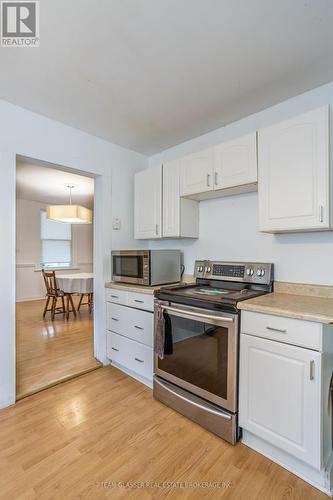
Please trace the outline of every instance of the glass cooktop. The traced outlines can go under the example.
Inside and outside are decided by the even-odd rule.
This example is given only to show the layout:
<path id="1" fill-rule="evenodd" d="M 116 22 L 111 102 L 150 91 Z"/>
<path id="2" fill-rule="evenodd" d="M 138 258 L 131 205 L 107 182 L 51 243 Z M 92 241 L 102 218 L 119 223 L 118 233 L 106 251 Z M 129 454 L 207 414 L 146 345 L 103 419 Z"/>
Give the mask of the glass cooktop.
<path id="1" fill-rule="evenodd" d="M 219 296 L 223 295 L 230 294 L 231 291 L 229 290 L 220 289 L 211 287 L 200 287 L 200 288 L 193 290 L 193 292 L 194 294 L 210 296 Z"/>
<path id="2" fill-rule="evenodd" d="M 243 288 L 241 289 L 217 287 L 210 285 L 195 284 L 197 285 L 191 285 L 176 287 L 164 288 L 156 295 L 161 295 L 161 294 L 170 296 L 170 300 L 172 300 L 172 296 L 177 297 L 183 297 L 189 299 L 193 299 L 214 302 L 224 302 L 224 301 L 236 303 L 239 301 L 254 297 L 260 295 L 265 292 L 260 290 L 256 290 L 248 288 Z"/>

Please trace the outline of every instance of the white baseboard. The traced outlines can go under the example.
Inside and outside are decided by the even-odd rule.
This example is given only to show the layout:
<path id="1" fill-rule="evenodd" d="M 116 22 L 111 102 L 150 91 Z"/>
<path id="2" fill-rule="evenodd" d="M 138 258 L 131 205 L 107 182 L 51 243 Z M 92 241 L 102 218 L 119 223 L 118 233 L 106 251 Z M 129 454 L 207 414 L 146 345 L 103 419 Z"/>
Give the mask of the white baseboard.
<path id="1" fill-rule="evenodd" d="M 17 297 L 16 302 L 21 302 L 34 301 L 46 299 L 46 297 L 44 296 L 40 297 L 28 297 L 18 298 Z"/>
<path id="2" fill-rule="evenodd" d="M 14 405 L 16 401 L 15 402 L 15 398 L 14 400 L 10 399 L 11 400 L 4 401 L 0 401 L 0 410 L 8 407 Z"/>

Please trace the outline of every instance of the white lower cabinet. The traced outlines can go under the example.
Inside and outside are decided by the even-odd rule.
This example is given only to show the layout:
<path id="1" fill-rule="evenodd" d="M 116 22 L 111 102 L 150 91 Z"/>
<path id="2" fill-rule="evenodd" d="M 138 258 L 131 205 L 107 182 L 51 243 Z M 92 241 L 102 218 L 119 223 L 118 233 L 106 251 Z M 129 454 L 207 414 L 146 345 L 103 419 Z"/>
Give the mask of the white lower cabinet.
<path id="1" fill-rule="evenodd" d="M 107 303 L 107 330 L 124 336 L 148 346 L 152 348 L 153 314 L 150 312 L 143 311 L 115 304 Z"/>
<path id="2" fill-rule="evenodd" d="M 242 334 L 241 339 L 240 384 L 240 397 L 239 422 L 241 427 L 259 436 L 263 439 L 318 469 L 322 466 L 321 447 L 321 353 L 307 349 L 284 344 L 279 342 Z"/>
<path id="3" fill-rule="evenodd" d="M 332 496 L 333 491 L 333 393 L 331 388 L 333 383 L 333 325 L 253 311 L 243 310 L 241 316 L 239 389 L 239 424 L 242 430 L 242 442 L 276 462 L 316 487 Z"/>
<path id="4" fill-rule="evenodd" d="M 153 353 L 151 348 L 115 333 L 111 332 L 107 332 L 107 354 L 110 360 L 120 365 L 134 373 L 140 375 L 148 380 L 152 380 L 153 358 Z"/>
<path id="5" fill-rule="evenodd" d="M 134 292 L 127 292 L 126 305 L 110 302 L 110 292 L 107 292 L 107 356 L 114 364 L 142 382 L 150 386 L 152 385 L 153 370 L 153 311 L 140 309 L 144 307 L 151 310 L 154 296 L 141 294 Z"/>

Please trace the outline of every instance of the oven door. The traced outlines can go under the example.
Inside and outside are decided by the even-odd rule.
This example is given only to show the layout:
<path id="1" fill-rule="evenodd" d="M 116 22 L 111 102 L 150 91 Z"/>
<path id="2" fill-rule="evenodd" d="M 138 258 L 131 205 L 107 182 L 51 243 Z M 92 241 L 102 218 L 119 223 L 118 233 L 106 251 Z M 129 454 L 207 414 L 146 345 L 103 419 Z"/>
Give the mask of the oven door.
<path id="1" fill-rule="evenodd" d="M 150 285 L 149 267 L 149 251 L 112 251 L 112 277 L 113 281 L 120 282 L 144 285 Z"/>
<path id="2" fill-rule="evenodd" d="M 166 354 L 162 361 L 155 353 L 154 364 L 154 371 L 156 375 L 184 389 L 232 412 L 237 412 L 238 336 L 238 315 L 220 312 L 177 304 L 166 305 L 165 303 L 160 303 L 164 312 L 166 332 L 172 339 L 172 354 Z"/>

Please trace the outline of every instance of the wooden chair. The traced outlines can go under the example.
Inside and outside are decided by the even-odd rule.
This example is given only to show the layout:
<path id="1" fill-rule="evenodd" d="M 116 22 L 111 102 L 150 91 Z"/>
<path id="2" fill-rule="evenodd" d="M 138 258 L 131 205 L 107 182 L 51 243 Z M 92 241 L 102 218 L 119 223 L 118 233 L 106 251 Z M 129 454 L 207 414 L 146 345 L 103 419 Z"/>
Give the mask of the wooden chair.
<path id="1" fill-rule="evenodd" d="M 68 294 L 59 289 L 56 280 L 55 271 L 48 271 L 42 270 L 42 272 L 47 293 L 46 294 L 47 298 L 43 314 L 43 318 L 45 318 L 47 312 L 50 311 L 52 321 L 54 320 L 55 314 L 66 314 L 66 318 L 69 319 L 69 313 L 72 312 L 76 318 L 76 311 L 73 302 L 71 294 Z M 57 303 L 58 299 L 61 299 L 61 306 L 57 308 Z M 51 298 L 52 300 L 51 308 L 48 308 Z M 67 299 L 67 307 L 65 307 L 65 296 Z"/>
<path id="2" fill-rule="evenodd" d="M 90 313 L 92 312 L 93 302 L 93 293 L 82 293 L 81 295 L 80 293 L 80 298 L 78 306 L 78 311 L 79 311 L 81 306 L 87 305 Z M 85 302 L 83 302 L 84 297 L 87 297 L 87 301 Z"/>

